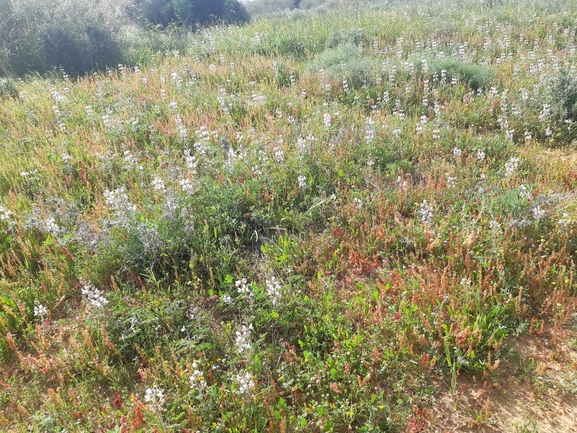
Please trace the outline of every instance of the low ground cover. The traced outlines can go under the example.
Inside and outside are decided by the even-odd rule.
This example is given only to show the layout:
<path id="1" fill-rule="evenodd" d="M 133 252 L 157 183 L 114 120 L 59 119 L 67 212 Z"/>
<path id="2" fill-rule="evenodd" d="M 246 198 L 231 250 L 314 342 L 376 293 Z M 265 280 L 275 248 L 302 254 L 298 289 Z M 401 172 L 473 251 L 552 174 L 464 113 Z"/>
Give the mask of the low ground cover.
<path id="1" fill-rule="evenodd" d="M 0 425 L 6 431 L 156 431 L 244 432 L 248 431 L 389 432 L 434 430 L 430 414 L 445 391 L 455 395 L 465 381 L 500 384 L 504 365 L 515 359 L 517 337 L 543 335 L 560 352 L 571 346 L 566 330 L 575 325 L 576 185 L 574 146 L 577 91 L 575 5 L 570 1 L 454 4 L 450 1 L 372 5 L 370 9 L 311 12 L 256 21 L 244 27 L 216 27 L 193 34 L 184 50 L 159 52 L 146 65 L 73 79 L 65 75 L 0 82 L 0 389 Z M 577 388 L 571 375 L 555 384 L 556 394 L 572 396 Z"/>

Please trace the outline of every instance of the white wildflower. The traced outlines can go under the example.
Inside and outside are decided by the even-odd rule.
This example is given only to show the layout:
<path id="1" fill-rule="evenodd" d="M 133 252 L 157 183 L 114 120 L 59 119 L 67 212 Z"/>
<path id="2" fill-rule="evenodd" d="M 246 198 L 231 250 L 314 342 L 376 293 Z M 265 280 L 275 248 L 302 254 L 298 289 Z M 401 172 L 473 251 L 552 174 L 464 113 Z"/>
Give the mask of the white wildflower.
<path id="1" fill-rule="evenodd" d="M 306 178 L 304 175 L 299 175 L 297 181 L 298 179 L 298 185 L 300 189 L 302 189 L 306 188 L 307 185 Z"/>
<path id="2" fill-rule="evenodd" d="M 175 114 L 174 118 L 178 129 L 181 140 L 185 140 L 187 137 L 187 131 L 183 121 L 181 118 L 179 114 Z"/>
<path id="3" fill-rule="evenodd" d="M 54 88 L 50 90 L 51 95 L 55 102 L 57 102 L 61 103 L 65 102 L 65 97 L 61 94 Z"/>
<path id="4" fill-rule="evenodd" d="M 277 301 L 281 298 L 282 295 L 281 290 L 281 286 L 274 276 L 270 280 L 266 280 L 266 286 L 267 294 L 271 297 L 273 305 L 276 305 Z"/>
<path id="5" fill-rule="evenodd" d="M 255 385 L 254 380 L 253 382 L 252 377 L 249 372 L 245 372 L 236 375 L 236 380 L 239 384 L 239 388 L 236 392 L 239 394 L 248 394 L 254 389 Z"/>
<path id="6" fill-rule="evenodd" d="M 569 217 L 568 213 L 563 213 L 561 217 L 558 222 L 559 226 L 563 227 L 565 229 L 569 228 L 572 223 L 572 219 Z"/>
<path id="7" fill-rule="evenodd" d="M 0 221 L 5 221 L 9 222 L 11 219 L 13 212 L 5 208 L 4 206 L 0 205 Z"/>
<path id="8" fill-rule="evenodd" d="M 516 171 L 517 170 L 520 159 L 515 157 L 513 157 L 505 164 L 506 176 L 508 177 L 512 176 Z"/>
<path id="9" fill-rule="evenodd" d="M 156 413 L 160 413 L 164 410 L 162 406 L 165 402 L 165 398 L 163 389 L 157 387 L 156 385 L 151 388 L 146 389 L 145 394 L 145 401 L 148 405 L 151 412 Z"/>
<path id="10" fill-rule="evenodd" d="M 240 294 L 246 294 L 250 296 L 252 296 L 252 292 L 248 284 L 247 285 L 247 281 L 246 277 L 236 281 L 235 285 L 237 289 Z"/>
<path id="11" fill-rule="evenodd" d="M 41 224 L 41 228 L 46 232 L 52 235 L 52 236 L 56 236 L 60 233 L 61 229 L 56 222 L 54 217 L 47 217 Z"/>
<path id="12" fill-rule="evenodd" d="M 161 177 L 155 176 L 152 182 L 153 189 L 156 191 L 161 192 L 161 193 L 165 191 L 165 186 L 164 182 Z"/>
<path id="13" fill-rule="evenodd" d="M 408 184 L 407 180 L 406 180 L 400 176 L 397 177 L 397 182 L 401 191 L 404 191 L 408 189 Z"/>
<path id="14" fill-rule="evenodd" d="M 138 161 L 136 156 L 131 152 L 131 151 L 127 150 L 124 153 L 124 158 L 125 164 L 127 169 L 130 169 L 138 165 Z"/>
<path id="15" fill-rule="evenodd" d="M 204 376 L 203 372 L 199 368 L 198 362 L 193 362 L 192 366 L 193 370 L 193 374 L 189 377 L 190 387 L 191 389 L 197 391 L 199 394 L 199 398 L 201 398 L 203 393 L 207 386 L 207 383 Z"/>
<path id="16" fill-rule="evenodd" d="M 535 220 L 538 221 L 546 217 L 547 215 L 547 211 L 543 209 L 538 205 L 537 205 L 533 207 L 532 212 Z"/>
<path id="17" fill-rule="evenodd" d="M 100 290 L 93 285 L 89 282 L 84 282 L 81 291 L 82 295 L 88 304 L 98 309 L 101 309 L 108 304 L 109 301 L 104 297 L 104 292 Z"/>
<path id="18" fill-rule="evenodd" d="M 528 188 L 525 184 L 523 184 L 519 186 L 519 195 L 523 198 L 529 200 L 531 197 L 531 193 Z"/>
<path id="19" fill-rule="evenodd" d="M 329 129 L 332 123 L 331 115 L 328 113 L 323 114 L 324 122 L 325 129 Z"/>
<path id="20" fill-rule="evenodd" d="M 489 224 L 489 227 L 495 236 L 500 236 L 503 234 L 501 225 L 498 221 L 494 220 L 491 220 Z"/>
<path id="21" fill-rule="evenodd" d="M 190 193 L 194 192 L 195 188 L 195 186 L 193 182 L 189 179 L 188 178 L 184 178 L 179 181 L 179 183 L 182 189 L 182 191 Z"/>
<path id="22" fill-rule="evenodd" d="M 252 324 L 246 325 L 242 324 L 240 329 L 235 332 L 235 343 L 238 353 L 241 354 L 252 351 L 251 335 L 253 328 Z"/>
<path id="23" fill-rule="evenodd" d="M 432 223 L 433 218 L 434 214 L 434 209 L 432 205 L 425 199 L 419 206 L 419 208 L 418 212 L 421 218 L 421 220 L 425 225 L 430 226 Z"/>
<path id="24" fill-rule="evenodd" d="M 38 317 L 40 319 L 40 323 L 43 323 L 48 312 L 47 308 L 37 301 L 35 301 L 34 310 L 34 316 Z"/>
<path id="25" fill-rule="evenodd" d="M 273 150 L 274 154 L 274 158 L 277 163 L 279 163 L 283 162 L 284 154 L 282 148 L 278 147 L 274 147 Z"/>
<path id="26" fill-rule="evenodd" d="M 118 218 L 120 224 L 123 225 L 130 223 L 133 215 L 137 210 L 136 206 L 129 199 L 124 187 L 113 190 L 105 190 L 104 195 L 105 202 L 109 209 L 115 213 Z"/>

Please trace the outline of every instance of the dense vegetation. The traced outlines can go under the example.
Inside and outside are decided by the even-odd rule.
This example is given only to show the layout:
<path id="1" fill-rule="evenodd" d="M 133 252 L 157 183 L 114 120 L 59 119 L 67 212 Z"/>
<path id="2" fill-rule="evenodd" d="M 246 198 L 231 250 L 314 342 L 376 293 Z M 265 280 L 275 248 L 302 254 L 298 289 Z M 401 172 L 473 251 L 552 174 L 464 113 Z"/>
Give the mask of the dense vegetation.
<path id="1" fill-rule="evenodd" d="M 577 6 L 574 0 L 491 2 L 441 0 L 374 4 L 364 9 L 293 10 L 243 26 L 218 26 L 191 32 L 178 27 L 139 33 L 143 65 L 121 65 L 90 76 L 73 78 L 67 68 L 47 77 L 0 79 L 0 427 L 3 431 L 204 432 L 418 432 L 435 426 L 428 412 L 442 390 L 454 390 L 462 376 L 495 381 L 503 360 L 511 360 L 510 341 L 517 336 L 549 329 L 548 342 L 561 350 L 576 343 L 563 340 L 563 330 L 575 323 L 577 231 L 575 136 L 577 116 L 576 36 Z M 577 377 L 569 377 L 556 391 L 575 393 Z M 90 36 L 88 27 L 74 34 Z"/>
<path id="2" fill-rule="evenodd" d="M 154 40 L 164 37 L 154 32 L 154 28 L 171 26 L 181 34 L 215 23 L 227 24 L 248 22 L 251 18 L 243 5 L 237 0 L 0 0 L 0 76 L 20 76 L 35 72 L 44 73 L 60 69 L 73 76 L 116 66 L 120 63 L 134 66 L 155 52 Z"/>

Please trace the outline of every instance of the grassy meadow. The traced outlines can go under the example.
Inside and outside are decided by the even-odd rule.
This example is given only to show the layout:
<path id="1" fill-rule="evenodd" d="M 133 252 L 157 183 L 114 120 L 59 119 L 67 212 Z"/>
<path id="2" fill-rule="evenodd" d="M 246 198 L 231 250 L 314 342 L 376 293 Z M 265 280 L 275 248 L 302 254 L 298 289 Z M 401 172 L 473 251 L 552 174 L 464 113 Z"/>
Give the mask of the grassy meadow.
<path id="1" fill-rule="evenodd" d="M 464 1 L 432 0 L 289 12 L 241 26 L 215 27 L 179 36 L 177 50 L 168 37 L 136 67 L 123 66 L 76 79 L 61 73 L 0 81 L 0 431 L 11 432 L 402 432 L 443 431 L 430 414 L 441 392 L 453 392 L 464 377 L 495 384 L 504 365 L 531 379 L 532 371 L 515 356 L 511 342 L 523 335 L 541 335 L 562 356 L 563 348 L 577 346 L 567 333 L 576 326 L 577 189 L 577 3 L 573 0 Z M 577 372 L 556 385 L 555 392 L 570 396 L 577 393 Z M 470 423 L 490 422 L 490 417 L 470 413 Z"/>

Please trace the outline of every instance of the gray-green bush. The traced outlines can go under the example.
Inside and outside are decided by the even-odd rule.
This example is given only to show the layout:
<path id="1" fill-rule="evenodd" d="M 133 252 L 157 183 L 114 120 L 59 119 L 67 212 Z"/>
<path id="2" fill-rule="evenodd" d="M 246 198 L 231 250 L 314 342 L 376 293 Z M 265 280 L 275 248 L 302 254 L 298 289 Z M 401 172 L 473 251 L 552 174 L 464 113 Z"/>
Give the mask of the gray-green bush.
<path id="1" fill-rule="evenodd" d="M 351 42 L 338 44 L 335 48 L 328 48 L 317 56 L 309 65 L 309 70 L 316 72 L 324 70 L 331 80 L 340 81 L 346 80 L 350 88 L 357 89 L 369 83 L 373 77 L 374 63 L 372 59 L 362 56 L 359 49 Z"/>

